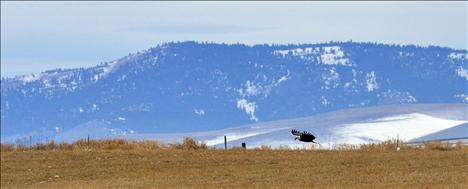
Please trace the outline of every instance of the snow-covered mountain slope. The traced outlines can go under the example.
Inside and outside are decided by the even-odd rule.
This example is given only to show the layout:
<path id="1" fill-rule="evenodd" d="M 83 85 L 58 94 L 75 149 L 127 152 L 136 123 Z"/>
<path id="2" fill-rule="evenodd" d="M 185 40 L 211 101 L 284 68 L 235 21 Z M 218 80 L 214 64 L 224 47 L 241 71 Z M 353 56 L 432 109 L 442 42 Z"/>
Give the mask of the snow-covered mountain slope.
<path id="1" fill-rule="evenodd" d="M 1 78 L 1 138 L 11 140 L 28 140 L 29 136 L 42 140 L 73 131 L 91 123 L 102 129 L 87 134 L 99 136 L 127 134 L 131 131 L 138 133 L 173 133 L 218 130 L 241 125 L 310 116 L 347 108 L 392 104 L 439 103 L 468 103 L 468 76 L 467 51 L 438 47 L 425 47 L 375 44 L 371 43 L 337 42 L 317 44 L 285 45 L 258 45 L 252 46 L 189 42 L 165 44 L 112 61 L 88 68 L 70 69 L 59 69 L 11 78 Z"/>
<path id="2" fill-rule="evenodd" d="M 462 140 L 467 141 L 468 139 L 468 123 L 464 123 L 459 125 L 442 130 L 434 133 L 417 138 L 411 140 L 411 142 L 420 142 L 438 140 L 443 139 L 447 139 Z"/>
<path id="3" fill-rule="evenodd" d="M 443 139 L 457 137 L 468 137 L 468 129 L 459 125 L 468 123 L 468 105 L 460 104 L 433 104 L 431 105 L 392 105 L 364 108 L 356 108 L 337 111 L 304 118 L 283 120 L 260 123 L 225 129 L 206 132 L 175 134 L 135 134 L 124 136 L 133 139 L 154 139 L 169 142 L 175 142 L 180 141 L 185 137 L 193 137 L 209 145 L 221 147 L 224 145 L 224 136 L 227 136 L 228 146 L 238 146 L 243 142 L 247 143 L 248 147 L 258 147 L 262 145 L 268 145 L 273 147 L 277 147 L 282 145 L 293 147 L 303 147 L 307 144 L 293 140 L 290 129 L 306 130 L 313 133 L 323 148 L 327 148 L 336 144 L 362 144 L 380 142 L 391 139 L 397 139 L 398 135 L 401 140 L 406 141 L 429 138 L 434 139 Z M 443 132 L 452 129 L 457 132 Z"/>

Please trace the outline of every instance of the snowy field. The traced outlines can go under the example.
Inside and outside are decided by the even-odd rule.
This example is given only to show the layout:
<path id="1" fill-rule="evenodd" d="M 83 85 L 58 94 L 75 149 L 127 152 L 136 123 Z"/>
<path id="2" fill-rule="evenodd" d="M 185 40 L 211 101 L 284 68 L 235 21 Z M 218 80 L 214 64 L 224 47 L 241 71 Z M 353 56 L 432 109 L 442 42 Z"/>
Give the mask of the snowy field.
<path id="1" fill-rule="evenodd" d="M 224 136 L 226 136 L 228 141 L 228 146 L 239 146 L 242 142 L 246 143 L 248 148 L 259 147 L 263 145 L 267 145 L 272 147 L 287 146 L 294 148 L 303 148 L 311 146 L 301 142 L 295 141 L 290 133 L 291 129 L 306 130 L 313 133 L 316 136 L 321 148 L 329 148 L 336 144 L 352 144 L 356 145 L 380 142 L 391 139 L 400 139 L 406 141 L 430 140 L 465 137 L 468 137 L 467 125 L 468 121 L 466 104 L 433 104 L 431 105 L 394 105 L 363 108 L 348 109 L 309 117 L 260 123 L 213 131 L 205 132 L 174 134 L 138 134 L 126 135 L 125 138 L 142 139 L 155 139 L 167 142 L 174 142 L 179 141 L 184 137 L 193 137 L 211 146 L 224 147 Z"/>

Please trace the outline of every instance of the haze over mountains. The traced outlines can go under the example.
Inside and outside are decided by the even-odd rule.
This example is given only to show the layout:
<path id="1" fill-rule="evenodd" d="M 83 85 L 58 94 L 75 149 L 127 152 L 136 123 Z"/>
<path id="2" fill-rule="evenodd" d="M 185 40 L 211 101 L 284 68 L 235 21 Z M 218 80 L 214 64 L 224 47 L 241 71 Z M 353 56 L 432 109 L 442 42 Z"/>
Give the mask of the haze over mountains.
<path id="1" fill-rule="evenodd" d="M 113 61 L 102 63 L 94 67 L 63 70 L 59 69 L 9 78 L 1 78 L 1 141 L 22 141 L 31 135 L 40 140 L 60 138 L 63 133 L 74 133 L 76 138 L 89 136 L 96 137 L 134 135 L 148 133 L 172 133 L 195 132 L 224 129 L 247 124 L 309 116 L 342 109 L 392 104 L 424 104 L 459 103 L 457 110 L 464 111 L 468 100 L 468 51 L 437 47 L 425 47 L 346 42 L 334 42 L 319 44 L 246 46 L 241 44 L 223 44 L 188 42 L 166 43 Z M 422 115 L 410 114 L 418 119 Z"/>

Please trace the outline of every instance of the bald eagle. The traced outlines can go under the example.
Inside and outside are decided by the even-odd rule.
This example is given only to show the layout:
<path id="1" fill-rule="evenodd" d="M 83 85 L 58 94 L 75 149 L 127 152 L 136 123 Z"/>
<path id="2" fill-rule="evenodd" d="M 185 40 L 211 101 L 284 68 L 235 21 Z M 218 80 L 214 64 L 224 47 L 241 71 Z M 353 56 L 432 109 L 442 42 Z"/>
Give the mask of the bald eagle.
<path id="1" fill-rule="evenodd" d="M 314 140 L 316 137 L 310 133 L 311 132 L 305 131 L 301 132 L 293 129 L 291 132 L 296 137 L 293 139 L 298 140 L 304 142 L 308 142 L 317 143 Z"/>

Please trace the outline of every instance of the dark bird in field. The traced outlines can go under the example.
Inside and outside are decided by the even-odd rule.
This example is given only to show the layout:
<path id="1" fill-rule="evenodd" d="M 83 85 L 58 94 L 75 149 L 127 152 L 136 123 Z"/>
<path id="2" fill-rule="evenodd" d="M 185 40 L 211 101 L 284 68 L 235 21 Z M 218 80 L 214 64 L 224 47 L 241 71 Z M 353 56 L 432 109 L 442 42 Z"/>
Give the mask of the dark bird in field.
<path id="1" fill-rule="evenodd" d="M 316 137 L 310 133 L 311 132 L 305 131 L 301 132 L 293 129 L 291 132 L 294 136 L 295 134 L 295 140 L 298 140 L 304 142 L 308 142 L 317 143 L 314 140 Z"/>

